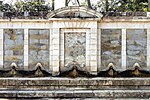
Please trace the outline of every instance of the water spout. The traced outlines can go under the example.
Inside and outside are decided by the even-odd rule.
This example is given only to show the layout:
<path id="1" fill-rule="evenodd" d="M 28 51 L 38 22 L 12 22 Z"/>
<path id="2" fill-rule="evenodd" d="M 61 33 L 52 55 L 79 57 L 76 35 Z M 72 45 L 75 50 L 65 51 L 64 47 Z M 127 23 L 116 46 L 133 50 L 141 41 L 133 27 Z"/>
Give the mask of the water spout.
<path id="1" fill-rule="evenodd" d="M 139 63 L 135 63 L 133 66 L 134 69 L 132 73 L 133 74 L 136 76 L 139 76 L 141 74 L 139 70 L 140 70 L 140 66 Z"/>
<path id="2" fill-rule="evenodd" d="M 45 70 L 44 69 L 41 63 L 37 63 L 35 67 L 36 69 L 40 68 L 41 70 Z"/>
<path id="3" fill-rule="evenodd" d="M 135 63 L 133 66 L 133 68 L 138 68 L 139 69 L 141 67 L 139 63 Z"/>
<path id="4" fill-rule="evenodd" d="M 108 66 L 108 73 L 110 76 L 114 76 L 115 72 L 114 67 L 115 67 L 113 63 L 109 63 Z"/>
<path id="5" fill-rule="evenodd" d="M 41 63 L 37 63 L 35 67 L 36 67 L 35 76 L 44 76 L 42 69 L 43 71 L 44 69 Z"/>
<path id="6" fill-rule="evenodd" d="M 114 68 L 115 67 L 113 63 L 109 63 L 108 66 L 108 68 Z"/>
<path id="7" fill-rule="evenodd" d="M 12 63 L 10 66 L 11 66 L 11 69 L 9 73 L 10 76 L 15 76 L 17 73 L 17 64 L 16 63 Z"/>
<path id="8" fill-rule="evenodd" d="M 17 69 L 18 68 L 16 63 L 11 63 L 11 65 L 10 65 L 12 69 Z"/>

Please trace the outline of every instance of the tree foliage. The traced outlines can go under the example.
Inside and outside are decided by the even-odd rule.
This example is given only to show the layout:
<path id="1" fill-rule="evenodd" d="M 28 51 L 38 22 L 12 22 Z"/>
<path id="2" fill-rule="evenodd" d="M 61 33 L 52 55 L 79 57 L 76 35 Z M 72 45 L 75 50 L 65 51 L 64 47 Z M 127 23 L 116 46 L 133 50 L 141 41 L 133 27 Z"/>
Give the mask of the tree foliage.
<path id="1" fill-rule="evenodd" d="M 96 10 L 100 12 L 123 12 L 134 11 L 132 12 L 139 11 L 148 11 L 148 1 L 146 0 L 97 0 L 99 1 L 95 4 L 92 4 L 92 0 L 85 0 L 84 6 L 88 6 L 86 7 Z M 68 6 L 69 2 L 73 1 L 71 0 L 65 0 L 65 5 Z M 80 7 L 82 5 L 84 4 L 81 4 L 81 0 L 76 0 L 76 1 Z"/>
<path id="2" fill-rule="evenodd" d="M 3 11 L 4 10 L 4 6 L 2 1 L 0 1 L 0 11 Z"/>
<path id="3" fill-rule="evenodd" d="M 128 12 L 132 11 L 134 12 L 139 11 L 143 12 L 141 11 L 148 11 L 148 1 L 150 2 L 150 0 L 98 0 L 99 1 L 95 4 L 92 3 L 92 0 L 84 0 L 84 3 L 83 0 L 73 0 L 76 1 L 75 5 L 82 6 L 87 6 L 88 8 L 96 10 L 100 12 Z M 36 0 L 32 2 L 30 1 L 31 2 L 27 2 L 19 1 L 14 4 L 15 5 L 4 4 L 1 0 L 0 5 L 0 11 L 13 11 L 22 12 L 26 11 L 31 12 L 38 12 L 43 11 L 54 10 L 55 0 L 49 0 L 52 2 L 49 2 L 51 6 L 51 9 L 50 6 L 45 4 L 44 0 Z M 74 1 L 72 0 L 65 0 L 65 6 L 69 6 L 69 3 Z M 149 7 L 150 9 L 150 4 Z"/>
<path id="4" fill-rule="evenodd" d="M 133 12 L 138 11 L 148 11 L 148 4 L 147 0 L 128 0 L 124 1 L 119 9 L 122 11 L 135 11 Z"/>
<path id="5" fill-rule="evenodd" d="M 16 2 L 14 6 L 15 10 L 19 12 L 29 11 L 30 12 L 37 12 L 44 11 L 48 11 L 50 8 L 42 2 L 26 2 L 20 1 L 22 2 Z"/>
<path id="6" fill-rule="evenodd" d="M 95 5 L 93 5 L 93 9 L 94 9 L 100 12 L 124 12 L 133 11 L 131 12 L 140 11 L 148 11 L 148 4 L 147 0 L 99 0 L 97 4 Z"/>
<path id="7" fill-rule="evenodd" d="M 50 7 L 43 2 L 39 2 L 33 1 L 35 2 L 29 2 L 17 1 L 14 5 L 6 4 L 8 3 L 4 4 L 3 2 L 0 2 L 0 11 L 9 12 L 9 11 L 12 12 L 12 11 L 17 12 L 26 12 L 24 11 L 30 12 L 34 12 L 47 11 L 51 9 Z"/>
<path id="8" fill-rule="evenodd" d="M 91 8 L 92 10 L 91 0 L 86 0 L 87 2 L 88 8 Z"/>

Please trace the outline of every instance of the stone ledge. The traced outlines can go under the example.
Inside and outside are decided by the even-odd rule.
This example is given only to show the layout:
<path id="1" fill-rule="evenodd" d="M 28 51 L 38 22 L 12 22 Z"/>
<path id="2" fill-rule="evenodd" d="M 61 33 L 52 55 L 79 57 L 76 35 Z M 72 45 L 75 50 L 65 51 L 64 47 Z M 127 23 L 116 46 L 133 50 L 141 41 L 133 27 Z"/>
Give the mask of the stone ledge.
<path id="1" fill-rule="evenodd" d="M 150 90 L 135 90 L 137 91 L 133 90 L 77 90 L 79 91 L 73 90 L 63 91 L 63 90 L 41 91 L 14 91 L 16 90 L 12 91 L 8 90 L 6 91 L 0 91 L 0 97 L 16 97 L 14 98 L 23 97 L 28 98 L 30 97 L 35 98 L 33 97 L 39 98 L 37 97 L 44 98 L 42 97 L 51 98 L 94 98 L 92 97 L 99 98 L 143 98 L 141 99 L 146 98 L 148 99 L 150 96 Z"/>
<path id="2" fill-rule="evenodd" d="M 126 89 L 134 88 L 132 89 L 146 89 L 146 86 L 149 89 L 148 87 L 150 86 L 150 78 L 74 78 L 76 79 L 70 78 L 59 78 L 45 77 L 43 77 L 38 78 L 0 78 L 0 89 L 4 88 L 11 89 L 23 89 L 23 87 L 30 88 L 30 90 L 43 89 L 48 90 L 46 89 L 51 89 L 56 88 L 54 89 L 59 89 L 68 88 L 66 89 L 73 88 L 78 88 L 78 86 L 80 90 L 82 88 L 85 89 L 103 89 L 108 88 L 117 89 L 121 88 Z"/>

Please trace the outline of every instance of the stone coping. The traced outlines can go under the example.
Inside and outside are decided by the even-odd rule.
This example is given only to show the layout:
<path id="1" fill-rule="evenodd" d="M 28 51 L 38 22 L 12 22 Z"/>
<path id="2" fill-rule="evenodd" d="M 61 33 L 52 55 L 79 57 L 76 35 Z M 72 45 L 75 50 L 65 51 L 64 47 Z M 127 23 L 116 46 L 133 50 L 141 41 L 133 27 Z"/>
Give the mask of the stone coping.
<path id="1" fill-rule="evenodd" d="M 62 18 L 57 18 L 43 19 L 16 19 L 18 18 L 14 19 L 9 20 L 11 19 L 0 19 L 0 22 L 33 22 L 46 23 L 47 21 L 47 23 L 55 21 L 73 21 L 71 22 L 76 21 L 91 21 L 106 22 L 132 22 L 130 21 L 135 22 L 149 22 L 150 21 L 150 17 L 119 17 L 121 18 L 115 17 L 111 17 L 107 18 L 109 17 L 105 18 L 104 16 L 104 18 L 100 20 L 99 18 L 89 18 L 85 19 L 77 18 L 64 18 L 66 19 Z"/>

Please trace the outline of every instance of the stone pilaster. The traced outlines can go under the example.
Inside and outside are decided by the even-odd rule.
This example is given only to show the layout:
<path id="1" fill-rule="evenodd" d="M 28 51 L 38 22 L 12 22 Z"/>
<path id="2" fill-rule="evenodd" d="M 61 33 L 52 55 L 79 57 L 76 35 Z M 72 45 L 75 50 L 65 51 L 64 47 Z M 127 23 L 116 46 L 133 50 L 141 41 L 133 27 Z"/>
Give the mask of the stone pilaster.
<path id="1" fill-rule="evenodd" d="M 64 41 L 65 37 L 65 29 L 62 29 L 60 35 L 60 69 L 63 68 L 64 68 L 65 64 L 65 42 L 64 44 L 65 40 Z"/>
<path id="2" fill-rule="evenodd" d="M 91 28 L 90 42 L 89 46 L 90 45 L 89 51 L 90 49 L 90 70 L 91 74 L 97 74 L 97 28 Z"/>
<path id="3" fill-rule="evenodd" d="M 90 72 L 90 52 L 91 54 L 90 49 L 90 44 L 89 46 L 90 42 L 90 33 L 91 33 L 89 29 L 86 33 L 86 71 Z"/>
<path id="4" fill-rule="evenodd" d="M 52 70 L 52 35 L 51 37 L 53 30 L 54 29 L 50 29 L 49 40 L 49 70 Z"/>
<path id="5" fill-rule="evenodd" d="M 30 69 L 28 67 L 28 53 L 29 55 L 28 48 L 28 29 L 26 27 L 24 30 L 24 69 L 26 70 Z"/>
<path id="6" fill-rule="evenodd" d="M 122 66 L 121 70 L 125 70 L 126 68 L 126 29 L 122 29 L 122 53 L 121 51 L 122 59 L 121 57 L 122 61 Z"/>
<path id="7" fill-rule="evenodd" d="M 149 69 L 150 71 L 150 29 L 147 29 L 147 69 Z"/>
<path id="8" fill-rule="evenodd" d="M 0 29 L 0 69 L 3 69 L 3 29 Z"/>
<path id="9" fill-rule="evenodd" d="M 98 72 L 100 70 L 101 64 L 101 29 L 98 29 Z"/>
<path id="10" fill-rule="evenodd" d="M 60 39 L 59 35 L 60 37 L 59 28 L 55 28 L 53 29 L 52 38 L 52 42 L 51 40 L 52 44 L 52 60 L 51 58 L 52 62 L 52 68 L 53 74 L 52 72 L 53 76 L 60 74 L 59 73 L 59 58 L 60 54 L 59 56 L 60 52 L 60 44 L 59 41 L 60 41 L 59 37 Z"/>

